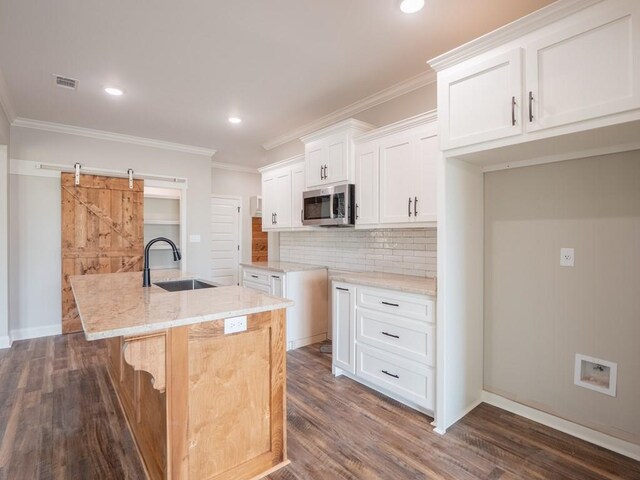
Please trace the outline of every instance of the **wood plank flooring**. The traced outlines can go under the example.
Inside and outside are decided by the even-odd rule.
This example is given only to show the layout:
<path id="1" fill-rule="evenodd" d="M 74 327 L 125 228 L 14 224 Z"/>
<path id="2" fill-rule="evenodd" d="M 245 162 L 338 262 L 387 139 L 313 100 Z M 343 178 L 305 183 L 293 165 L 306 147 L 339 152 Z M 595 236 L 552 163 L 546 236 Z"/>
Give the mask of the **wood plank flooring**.
<path id="1" fill-rule="evenodd" d="M 481 405 L 442 436 L 433 433 L 429 418 L 343 377 L 335 378 L 330 373 L 330 355 L 321 353 L 316 345 L 288 353 L 288 448 L 291 465 L 267 477 L 271 480 L 412 479 L 640 479 L 640 463 L 488 405 Z M 86 342 L 80 334 L 17 342 L 8 350 L 0 350 L 0 480 L 57 479 L 144 479 L 144 473 L 104 367 L 105 347 L 102 342 Z"/>

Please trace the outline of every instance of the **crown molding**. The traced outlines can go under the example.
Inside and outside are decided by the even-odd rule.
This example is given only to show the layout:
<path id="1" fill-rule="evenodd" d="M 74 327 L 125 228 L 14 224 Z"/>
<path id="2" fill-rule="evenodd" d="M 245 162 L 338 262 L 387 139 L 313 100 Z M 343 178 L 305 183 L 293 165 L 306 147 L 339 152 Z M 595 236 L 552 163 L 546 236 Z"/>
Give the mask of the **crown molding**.
<path id="1" fill-rule="evenodd" d="M 437 72 L 438 72 L 509 42 L 516 40 L 525 35 L 604 0 L 559 0 L 551 4 L 467 43 L 435 58 L 426 63 Z"/>
<path id="2" fill-rule="evenodd" d="M 359 134 L 367 132 L 376 128 L 375 126 L 365 122 L 351 118 L 337 123 L 332 124 L 322 129 L 313 132 L 300 138 L 301 141 L 306 144 L 315 140 L 324 138 L 335 133 L 344 133 L 345 131 L 351 133 Z"/>
<path id="3" fill-rule="evenodd" d="M 224 170 L 240 172 L 257 174 L 259 173 L 257 168 L 227 163 L 217 162 L 211 161 L 211 168 L 221 169 Z"/>
<path id="4" fill-rule="evenodd" d="M 1 70 L 0 71 L 0 107 L 4 112 L 10 125 L 16 118 L 14 109 L 8 93 L 8 88 Z"/>
<path id="5" fill-rule="evenodd" d="M 284 167 L 288 167 L 305 160 L 305 154 L 299 154 L 292 157 L 287 158 L 270 164 L 263 167 L 258 168 L 258 171 L 261 173 L 275 169 Z"/>
<path id="6" fill-rule="evenodd" d="M 372 140 L 404 131 L 415 127 L 432 123 L 437 121 L 437 110 L 432 110 L 427 112 L 395 122 L 365 133 L 354 138 L 355 143 L 360 143 L 367 142 Z"/>
<path id="7" fill-rule="evenodd" d="M 200 147 L 134 136 L 87 128 L 17 117 L 12 121 L 12 126 L 39 130 L 80 136 L 131 144 L 151 147 L 211 157 L 216 153 L 216 150 Z"/>
<path id="8" fill-rule="evenodd" d="M 376 106 L 435 82 L 436 80 L 436 74 L 432 71 L 426 71 L 389 87 L 333 112 L 321 117 L 316 120 L 266 142 L 262 145 L 265 150 L 270 150 L 284 144 L 314 132 L 339 121 L 357 114 Z"/>

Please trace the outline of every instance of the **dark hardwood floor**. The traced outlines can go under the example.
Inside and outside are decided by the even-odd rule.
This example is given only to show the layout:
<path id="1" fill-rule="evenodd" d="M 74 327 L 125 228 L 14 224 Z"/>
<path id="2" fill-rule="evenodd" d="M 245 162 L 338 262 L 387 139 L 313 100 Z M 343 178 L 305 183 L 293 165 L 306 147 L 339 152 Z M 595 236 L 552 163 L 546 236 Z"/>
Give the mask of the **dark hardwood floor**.
<path id="1" fill-rule="evenodd" d="M 288 448 L 291 465 L 267 477 L 272 480 L 409 479 L 640 479 L 640 463 L 488 405 L 481 405 L 442 436 L 432 432 L 430 419 L 346 378 L 334 378 L 330 371 L 330 355 L 320 353 L 317 345 L 288 353 Z M 86 342 L 80 334 L 17 342 L 11 349 L 0 352 L 0 480 L 54 479 L 143 479 L 144 473 L 104 367 L 105 347 L 101 342 Z"/>

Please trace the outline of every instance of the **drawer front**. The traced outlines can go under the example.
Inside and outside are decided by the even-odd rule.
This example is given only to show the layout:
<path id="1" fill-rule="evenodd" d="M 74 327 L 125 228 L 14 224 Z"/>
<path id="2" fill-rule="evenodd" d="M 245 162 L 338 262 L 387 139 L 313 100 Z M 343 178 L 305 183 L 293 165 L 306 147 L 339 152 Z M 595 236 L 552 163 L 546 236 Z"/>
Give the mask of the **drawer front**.
<path id="1" fill-rule="evenodd" d="M 432 411 L 434 407 L 434 370 L 430 367 L 367 346 L 358 344 L 356 349 L 357 355 L 357 375 L 368 382 L 390 391 L 407 400 Z"/>
<path id="2" fill-rule="evenodd" d="M 243 269 L 243 284 L 245 280 L 246 281 L 258 284 L 269 286 L 269 282 L 270 274 L 268 271 L 263 270 L 247 269 Z"/>
<path id="3" fill-rule="evenodd" d="M 430 366 L 434 366 L 435 327 L 428 323 L 404 318 L 394 315 L 357 308 L 356 313 L 357 325 L 356 338 L 359 343 L 364 343 Z"/>
<path id="4" fill-rule="evenodd" d="M 363 307 L 383 312 L 397 314 L 417 320 L 421 320 L 434 323 L 435 319 L 435 302 L 424 296 L 409 294 L 405 294 L 398 292 L 365 287 L 360 287 L 358 290 L 356 307 Z"/>
<path id="5" fill-rule="evenodd" d="M 268 294 L 270 294 L 270 287 L 268 284 L 266 285 L 261 284 L 243 280 L 243 287 L 250 288 Z"/>

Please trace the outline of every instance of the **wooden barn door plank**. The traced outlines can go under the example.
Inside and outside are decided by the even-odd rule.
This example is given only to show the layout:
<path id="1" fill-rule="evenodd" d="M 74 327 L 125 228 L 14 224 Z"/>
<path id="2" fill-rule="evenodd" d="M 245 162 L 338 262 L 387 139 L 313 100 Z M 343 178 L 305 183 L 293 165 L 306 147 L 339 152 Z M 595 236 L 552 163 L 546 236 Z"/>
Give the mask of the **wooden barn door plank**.
<path id="1" fill-rule="evenodd" d="M 133 189 L 130 189 L 128 179 L 102 176 L 82 175 L 80 185 L 76 186 L 73 173 L 61 173 L 62 197 L 62 333 L 78 332 L 82 330 L 69 280 L 70 276 L 87 274 L 141 271 L 144 245 L 144 184 L 142 180 L 135 180 Z"/>

